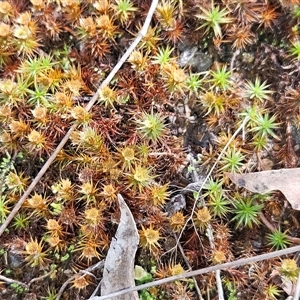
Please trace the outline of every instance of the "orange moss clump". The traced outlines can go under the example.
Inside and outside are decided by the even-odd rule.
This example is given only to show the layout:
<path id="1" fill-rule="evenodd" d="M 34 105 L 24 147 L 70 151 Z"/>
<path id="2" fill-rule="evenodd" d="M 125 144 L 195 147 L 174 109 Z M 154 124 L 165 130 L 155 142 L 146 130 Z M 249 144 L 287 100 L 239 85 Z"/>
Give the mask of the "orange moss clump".
<path id="1" fill-rule="evenodd" d="M 159 230 L 155 230 L 154 231 L 153 226 L 152 224 L 148 227 L 150 228 L 145 228 L 142 224 L 142 230 L 139 230 L 140 239 L 140 243 L 143 248 L 146 248 L 150 250 L 151 252 L 152 248 L 156 248 L 160 247 L 159 242 L 157 242 L 161 239 Z"/>

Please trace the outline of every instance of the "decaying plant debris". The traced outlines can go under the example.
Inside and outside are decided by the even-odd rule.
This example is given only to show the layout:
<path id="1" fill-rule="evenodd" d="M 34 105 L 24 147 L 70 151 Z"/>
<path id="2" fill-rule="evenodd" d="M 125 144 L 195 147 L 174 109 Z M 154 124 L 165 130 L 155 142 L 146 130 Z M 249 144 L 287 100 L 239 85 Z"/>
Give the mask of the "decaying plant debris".
<path id="1" fill-rule="evenodd" d="M 0 224 L 9 223 L 0 237 L 0 299 L 57 299 L 89 299 L 103 275 L 101 268 L 91 268 L 106 257 L 120 220 L 120 214 L 117 195 L 121 193 L 137 225 L 140 241 L 134 264 L 140 266 L 143 274 L 135 278 L 136 285 L 186 272 L 190 268 L 195 270 L 288 247 L 299 238 L 299 212 L 293 200 L 288 203 L 280 192 L 259 195 L 231 183 L 225 173 L 238 177 L 248 173 L 275 172 L 280 169 L 295 170 L 299 165 L 299 132 L 300 100 L 299 69 L 300 54 L 299 33 L 300 1 L 231 1 L 169 0 L 159 1 L 146 34 L 116 74 L 96 93 L 97 89 L 130 46 L 142 27 L 152 2 L 147 0 L 55 1 L 10 1 L 0 2 L 0 194 Z M 220 299 L 222 290 L 226 299 L 285 299 L 293 293 L 282 287 L 285 280 L 295 287 L 298 272 L 297 257 L 290 255 L 281 259 L 275 258 L 224 270 L 220 274 L 210 273 L 198 275 L 195 279 L 172 282 L 140 291 L 139 299 Z M 64 137 L 66 142 L 31 191 L 10 221 L 9 215 L 47 160 Z M 287 189 L 293 182 L 281 181 L 281 189 Z M 70 287 L 61 289 L 64 283 Z"/>
<path id="2" fill-rule="evenodd" d="M 101 295 L 106 295 L 113 292 L 134 286 L 135 285 L 134 276 L 134 262 L 137 249 L 139 242 L 139 237 L 135 222 L 131 213 L 124 200 L 120 194 L 117 195 L 121 213 L 120 222 L 115 237 L 111 243 L 105 261 L 103 277 L 101 284 Z M 124 295 L 121 299 L 139 299 L 137 292 Z M 117 300 L 118 298 L 110 298 Z"/>
<path id="3" fill-rule="evenodd" d="M 232 181 L 239 186 L 243 187 L 255 193 L 265 194 L 266 193 L 275 190 L 280 190 L 285 196 L 291 205 L 294 210 L 300 210 L 300 198 L 299 196 L 300 192 L 298 183 L 300 176 L 300 168 L 291 168 L 293 169 L 288 169 L 270 170 L 258 172 L 242 174 L 227 174 Z"/>

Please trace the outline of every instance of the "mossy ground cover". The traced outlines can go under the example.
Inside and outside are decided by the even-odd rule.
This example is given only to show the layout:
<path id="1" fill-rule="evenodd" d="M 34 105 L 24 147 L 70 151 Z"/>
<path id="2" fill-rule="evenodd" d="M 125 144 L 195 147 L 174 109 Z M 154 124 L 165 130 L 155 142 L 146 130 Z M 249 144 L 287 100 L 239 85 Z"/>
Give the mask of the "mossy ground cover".
<path id="1" fill-rule="evenodd" d="M 0 223 L 4 222 L 17 202 L 72 125 L 76 127 L 68 141 L 0 238 L 0 267 L 1 275 L 25 284 L 1 282 L 0 299 L 55 299 L 62 284 L 78 272 L 104 259 L 118 224 L 119 214 L 116 194 L 121 193 L 131 210 L 139 230 L 140 242 L 136 262 L 147 274 L 147 280 L 159 279 L 193 269 L 201 268 L 286 247 L 299 237 L 299 212 L 291 209 L 279 191 L 262 197 L 232 185 L 224 173 L 299 167 L 300 85 L 299 1 L 235 1 L 165 0 L 159 2 L 147 33 L 108 86 L 101 89 L 95 105 L 87 112 L 85 106 L 141 29 L 151 3 L 145 0 L 59 1 L 0 1 L 0 197 Z M 291 256 L 286 260 L 275 259 L 224 271 L 220 274 L 226 299 L 285 299 L 289 292 L 281 287 L 284 279 L 295 281 L 297 270 L 296 258 Z M 141 299 L 198 299 L 197 284 L 204 299 L 218 299 L 215 274 L 200 275 L 195 279 L 172 283 L 140 293 Z M 74 277 L 60 299 L 87 299 L 97 286 L 102 273 L 99 269 L 93 273 Z M 207 176 L 225 146 L 226 149 L 200 192 L 201 180 Z M 271 233 L 268 221 L 277 230 Z M 213 246 L 208 234 L 213 234 Z"/>

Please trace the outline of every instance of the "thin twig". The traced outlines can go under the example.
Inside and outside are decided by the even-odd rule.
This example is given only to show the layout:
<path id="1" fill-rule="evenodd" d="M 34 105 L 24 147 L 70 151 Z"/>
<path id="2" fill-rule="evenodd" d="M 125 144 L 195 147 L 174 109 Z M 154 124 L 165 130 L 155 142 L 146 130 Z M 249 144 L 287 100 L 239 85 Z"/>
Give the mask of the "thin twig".
<path id="1" fill-rule="evenodd" d="M 299 300 L 300 296 L 300 272 L 299 272 L 297 281 L 296 286 L 295 292 L 293 298 L 293 300 Z"/>
<path id="2" fill-rule="evenodd" d="M 277 230 L 269 221 L 262 212 L 261 214 L 260 212 L 259 216 L 261 220 L 264 224 L 271 232 L 275 232 Z M 287 239 L 292 242 L 296 244 L 299 244 L 300 246 L 300 238 L 289 236 L 291 235 L 286 235 Z"/>
<path id="3" fill-rule="evenodd" d="M 224 292 L 222 284 L 221 275 L 221 270 L 216 270 L 215 274 L 216 278 L 217 289 L 218 291 L 218 296 L 219 300 L 223 300 L 225 299 L 224 296 Z"/>
<path id="4" fill-rule="evenodd" d="M 146 34 L 151 21 L 155 10 L 158 3 L 158 0 L 153 0 L 149 9 L 149 11 L 146 18 L 143 26 L 135 40 L 133 42 L 121 58 L 119 62 L 117 64 L 112 71 L 100 86 L 100 87 L 97 92 L 86 106 L 86 110 L 89 111 L 96 101 L 98 97 L 99 91 L 110 82 L 126 60 L 132 52 L 136 47 L 140 41 Z M 62 286 L 58 293 L 56 300 L 59 300 L 63 292 L 68 284 L 74 279 L 77 274 L 75 274 L 75 275 L 68 279 Z M 85 270 L 86 271 L 90 271 L 95 270 L 91 267 Z M 0 236 L 1 234 L 1 227 L 0 229 Z M 101 264 L 103 263 L 104 266 L 104 263 L 102 260 Z M 64 144 L 63 144 L 61 148 L 62 148 Z"/>
<path id="5" fill-rule="evenodd" d="M 104 266 L 104 260 L 102 260 L 97 263 L 91 266 L 84 270 L 80 270 L 80 271 L 69 278 L 67 279 L 61 287 L 57 295 L 56 296 L 56 300 L 59 300 L 62 295 L 62 294 L 66 288 L 68 284 L 80 274 L 83 276 L 87 275 L 88 272 L 91 272 L 97 269 L 103 268 Z"/>
<path id="6" fill-rule="evenodd" d="M 169 156 L 176 156 L 176 154 L 168 152 L 151 152 L 150 151 L 149 156 L 164 156 L 162 155 Z"/>
<path id="7" fill-rule="evenodd" d="M 184 250 L 180 242 L 178 245 L 178 247 L 185 262 L 185 263 L 190 270 L 192 270 L 192 268 L 184 252 Z M 192 277 L 194 284 L 195 288 L 197 292 L 199 300 L 203 300 L 201 293 L 201 291 L 199 287 L 195 276 Z M 176 234 L 174 234 L 176 239 L 177 239 L 177 238 Z"/>
<path id="8" fill-rule="evenodd" d="M 199 195 L 204 186 L 206 182 L 209 178 L 216 167 L 218 163 L 221 159 L 227 149 L 231 143 L 241 130 L 243 130 L 245 126 L 249 119 L 246 117 L 243 122 L 239 127 L 234 133 L 222 150 L 205 178 L 202 183 L 198 191 L 197 191 Z M 185 224 L 187 224 L 190 220 L 195 211 L 197 203 L 197 201 L 196 200 L 193 206 L 191 215 Z M 181 236 L 184 229 L 184 227 L 181 232 Z"/>
<path id="9" fill-rule="evenodd" d="M 21 282 L 13 279 L 11 279 L 7 277 L 0 275 L 0 280 L 2 280 L 10 284 L 13 283 L 15 283 L 22 286 L 27 289 L 29 289 L 30 285 L 35 282 L 39 281 L 47 277 L 53 273 L 53 270 L 51 270 L 51 271 L 41 276 L 31 279 L 29 283 L 27 284 Z"/>
<path id="10" fill-rule="evenodd" d="M 236 50 L 233 54 L 230 65 L 230 71 L 233 72 L 234 66 L 235 61 L 237 56 L 240 54 L 240 50 L 238 50 L 240 49 Z"/>
<path id="11" fill-rule="evenodd" d="M 48 169 L 68 140 L 70 136 L 77 126 L 77 124 L 73 124 L 70 128 L 55 150 L 52 154 L 48 159 L 42 168 L 36 176 L 30 185 L 16 204 L 11 212 L 5 221 L 0 228 L 0 237 L 19 210 L 23 204 L 34 188 Z M 136 38 L 127 50 L 123 55 L 120 60 L 107 77 L 102 83 L 97 91 L 89 102 L 86 106 L 86 110 L 89 111 L 98 99 L 99 93 L 102 88 L 108 85 L 118 71 L 136 47 L 141 40 L 147 33 L 148 28 L 155 10 L 159 0 L 153 0 L 149 9 L 149 11 L 144 24 L 142 28 L 138 34 Z"/>
<path id="12" fill-rule="evenodd" d="M 27 289 L 30 287 L 26 284 L 22 282 L 12 279 L 9 278 L 4 276 L 0 275 L 0 282 L 1 280 L 10 284 L 15 283 Z"/>
<path id="13" fill-rule="evenodd" d="M 55 271 L 53 270 L 52 270 L 47 273 L 38 277 L 34 278 L 31 280 L 30 281 L 28 284 L 29 287 L 32 283 L 33 283 L 41 280 L 47 277 L 53 273 Z"/>
<path id="14" fill-rule="evenodd" d="M 219 300 L 224 300 L 224 293 L 221 278 L 220 270 L 217 270 L 215 274 L 216 278 L 217 288 L 218 292 L 218 296 Z M 215 248 L 215 244 L 214 239 L 212 226 L 209 222 L 207 225 L 207 234 L 209 241 L 211 249 L 214 250 Z M 190 163 L 193 168 L 192 167 L 193 173 L 193 178 L 194 182 L 199 182 L 200 180 L 197 172 L 196 171 L 195 162 L 193 157 L 191 155 L 190 157 Z M 202 198 L 202 205 L 207 208 L 205 201 Z"/>
<path id="15" fill-rule="evenodd" d="M 243 130 L 246 124 L 249 120 L 250 119 L 246 116 L 242 123 L 237 130 L 236 130 L 222 150 L 207 175 L 204 179 L 200 187 L 197 192 L 199 195 L 206 182 L 209 178 L 227 149 L 236 136 L 238 135 L 241 130 Z M 177 248 L 179 242 L 182 236 L 184 231 L 191 220 L 196 208 L 197 202 L 198 201 L 195 201 L 193 206 L 192 211 L 189 217 L 186 221 L 178 237 L 178 240 L 176 244 L 173 248 L 169 250 L 164 253 L 165 254 L 172 251 Z"/>
<path id="16" fill-rule="evenodd" d="M 61 287 L 56 296 L 56 300 L 59 300 L 62 294 L 66 288 L 67 286 L 78 274 L 76 274 L 66 280 L 62 286 Z"/>
<path id="17" fill-rule="evenodd" d="M 92 294 L 91 293 L 91 297 L 96 296 L 98 293 L 100 289 L 101 285 L 101 281 L 100 280 L 97 286 L 94 290 Z"/>
<path id="18" fill-rule="evenodd" d="M 300 251 L 300 246 L 295 246 L 289 248 L 255 256 L 241 259 L 231 262 L 229 262 L 201 269 L 196 270 L 173 276 L 152 282 L 144 284 L 138 286 L 125 289 L 104 296 L 96 297 L 98 296 L 89 298 L 89 300 L 102 300 L 123 295 L 135 291 L 137 291 L 164 284 L 175 281 L 207 273 L 214 272 L 218 270 L 222 270 L 235 267 L 253 263 L 256 262 L 273 258 L 280 256 L 289 254 Z"/>

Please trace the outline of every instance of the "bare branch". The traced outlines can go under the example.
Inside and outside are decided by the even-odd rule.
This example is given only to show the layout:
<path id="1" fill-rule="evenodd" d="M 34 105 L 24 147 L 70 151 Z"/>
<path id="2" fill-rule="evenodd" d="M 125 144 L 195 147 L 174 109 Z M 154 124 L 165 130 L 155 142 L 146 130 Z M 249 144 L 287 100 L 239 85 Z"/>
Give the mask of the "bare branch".
<path id="1" fill-rule="evenodd" d="M 178 243 L 179 251 L 180 249 L 181 255 L 182 255 L 185 262 L 189 269 L 192 270 L 192 268 L 184 252 L 184 250 L 181 244 L 182 243 Z M 199 287 L 196 279 L 194 275 L 192 278 L 195 286 L 196 291 L 198 295 L 199 300 L 203 300 L 203 298 L 201 294 L 201 291 Z M 177 237 L 176 234 L 174 234 L 176 239 L 177 241 Z"/>
<path id="2" fill-rule="evenodd" d="M 2 275 L 0 275 L 0 282 L 1 280 L 3 281 L 10 284 L 14 283 L 19 285 L 27 289 L 28 289 L 28 285 L 22 282 L 12 279 L 9 278 Z"/>
<path id="3" fill-rule="evenodd" d="M 145 284 L 115 292 L 108 295 L 103 296 L 99 297 L 92 297 L 88 300 L 102 300 L 107 299 L 118 296 L 135 291 L 137 291 L 152 287 L 187 278 L 211 272 L 214 272 L 218 270 L 222 270 L 235 267 L 253 263 L 256 262 L 269 259 L 280 256 L 300 251 L 300 246 L 295 246 L 293 247 L 287 248 L 283 250 L 280 250 L 252 257 L 245 258 L 234 261 L 221 264 L 193 271 L 188 272 L 174 276 L 169 277 L 159 280 Z"/>
<path id="4" fill-rule="evenodd" d="M 102 260 L 97 263 L 91 266 L 84 270 L 81 270 L 77 273 L 72 276 L 67 280 L 64 283 L 61 287 L 56 297 L 56 300 L 59 300 L 62 294 L 66 288 L 68 284 L 80 274 L 82 274 L 82 276 L 84 276 L 88 273 L 93 271 L 97 269 L 103 268 L 104 266 L 104 260 Z"/>

